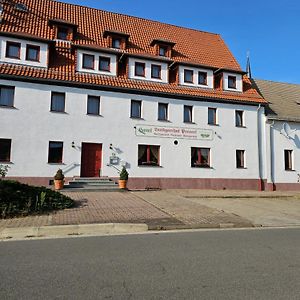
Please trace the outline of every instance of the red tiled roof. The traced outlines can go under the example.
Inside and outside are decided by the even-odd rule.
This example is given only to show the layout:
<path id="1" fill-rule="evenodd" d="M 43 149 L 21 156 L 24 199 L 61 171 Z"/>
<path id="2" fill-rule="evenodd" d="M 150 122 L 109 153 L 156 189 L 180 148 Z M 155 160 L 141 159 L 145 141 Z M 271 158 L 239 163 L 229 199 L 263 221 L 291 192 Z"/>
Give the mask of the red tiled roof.
<path id="1" fill-rule="evenodd" d="M 104 11 L 86 7 L 48 0 L 19 0 L 16 2 L 25 4 L 28 8 L 28 13 L 18 11 L 14 9 L 14 5 L 7 1 L 4 5 L 3 21 L 0 26 L 0 31 L 23 34 L 27 36 L 34 36 L 50 40 L 54 39 L 54 31 L 49 24 L 49 20 L 63 20 L 68 23 L 78 25 L 74 45 L 95 45 L 99 48 L 107 48 L 107 40 L 102 36 L 105 31 L 121 32 L 130 35 L 126 53 L 154 56 L 151 42 L 156 39 L 171 41 L 175 43 L 172 54 L 172 61 L 205 65 L 213 67 L 241 71 L 241 68 L 219 35 L 180 27 L 149 20 Z M 115 77 L 97 75 L 81 74 L 76 72 L 74 51 L 66 51 L 62 48 L 55 56 L 50 57 L 49 68 L 44 70 L 22 66 L 0 64 L 0 74 L 33 77 L 39 79 L 47 79 L 71 81 L 79 83 L 94 84 L 103 86 L 107 85 L 122 88 L 130 88 L 140 90 L 152 90 L 156 92 L 193 96 L 252 102 L 266 102 L 251 85 L 250 81 L 244 76 L 244 93 L 235 93 L 218 90 L 209 90 L 179 86 L 173 83 L 163 84 L 133 80 L 126 78 L 125 74 Z"/>

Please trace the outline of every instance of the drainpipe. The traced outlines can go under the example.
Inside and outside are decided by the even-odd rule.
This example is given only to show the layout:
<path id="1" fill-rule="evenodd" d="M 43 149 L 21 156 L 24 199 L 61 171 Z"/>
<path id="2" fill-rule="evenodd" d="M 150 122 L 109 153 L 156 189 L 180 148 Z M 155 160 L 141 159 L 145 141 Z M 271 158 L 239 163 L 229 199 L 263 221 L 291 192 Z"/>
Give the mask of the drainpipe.
<path id="1" fill-rule="evenodd" d="M 262 159 L 261 142 L 261 130 L 260 121 L 260 117 L 259 113 L 261 108 L 261 104 L 260 103 L 257 109 L 257 136 L 258 156 L 258 160 L 259 178 L 259 191 L 263 191 L 264 189 L 264 185 L 262 175 Z"/>
<path id="2" fill-rule="evenodd" d="M 273 127 L 275 123 L 273 119 L 272 124 L 270 124 L 270 158 L 270 176 L 272 187 L 272 191 L 275 191 L 276 189 L 274 177 L 274 157 L 273 153 L 274 149 L 274 135 L 273 131 L 274 131 Z"/>

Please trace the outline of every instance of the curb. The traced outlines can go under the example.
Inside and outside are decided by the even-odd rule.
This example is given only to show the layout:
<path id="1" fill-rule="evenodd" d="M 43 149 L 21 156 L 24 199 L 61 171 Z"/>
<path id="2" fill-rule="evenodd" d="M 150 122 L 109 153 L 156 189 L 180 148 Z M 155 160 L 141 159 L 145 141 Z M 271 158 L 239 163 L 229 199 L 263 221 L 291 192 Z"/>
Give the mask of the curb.
<path id="1" fill-rule="evenodd" d="M 251 228 L 255 227 L 253 224 L 249 223 L 198 223 L 200 224 L 187 225 L 189 224 L 175 225 L 161 225 L 163 226 L 157 225 L 149 225 L 149 230 L 177 230 L 181 230 L 188 229 L 186 230 L 195 229 L 216 229 L 237 228 Z"/>
<path id="2" fill-rule="evenodd" d="M 135 233 L 144 232 L 148 231 L 148 226 L 145 224 L 106 223 L 102 224 L 96 224 L 74 225 L 45 226 L 37 227 L 30 227 L 8 228 L 4 228 L 0 233 L 0 240 L 9 239 L 21 239 L 41 237 L 60 237 L 86 235 L 102 235 L 131 233 Z"/>

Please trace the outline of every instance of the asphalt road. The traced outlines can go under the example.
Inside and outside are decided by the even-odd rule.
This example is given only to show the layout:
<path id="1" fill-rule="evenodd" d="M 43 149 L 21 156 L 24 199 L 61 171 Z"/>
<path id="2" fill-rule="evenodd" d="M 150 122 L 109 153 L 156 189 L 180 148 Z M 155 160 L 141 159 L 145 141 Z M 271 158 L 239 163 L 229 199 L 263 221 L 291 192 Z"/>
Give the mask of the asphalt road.
<path id="1" fill-rule="evenodd" d="M 7 242 L 0 242 L 0 299 L 140 299 L 232 299 L 300 299 L 300 229 L 271 229 L 267 230 L 241 230 L 189 232 L 101 237 L 95 237 Z"/>

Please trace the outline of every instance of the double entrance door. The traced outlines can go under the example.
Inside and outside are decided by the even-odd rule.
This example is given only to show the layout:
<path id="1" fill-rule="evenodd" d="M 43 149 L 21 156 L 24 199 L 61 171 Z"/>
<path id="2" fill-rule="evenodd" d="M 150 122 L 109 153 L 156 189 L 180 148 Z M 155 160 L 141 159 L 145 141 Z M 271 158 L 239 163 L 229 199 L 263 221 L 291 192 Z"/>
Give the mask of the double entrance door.
<path id="1" fill-rule="evenodd" d="M 102 155 L 102 144 L 90 143 L 82 143 L 81 165 L 81 177 L 99 177 L 100 175 Z"/>

